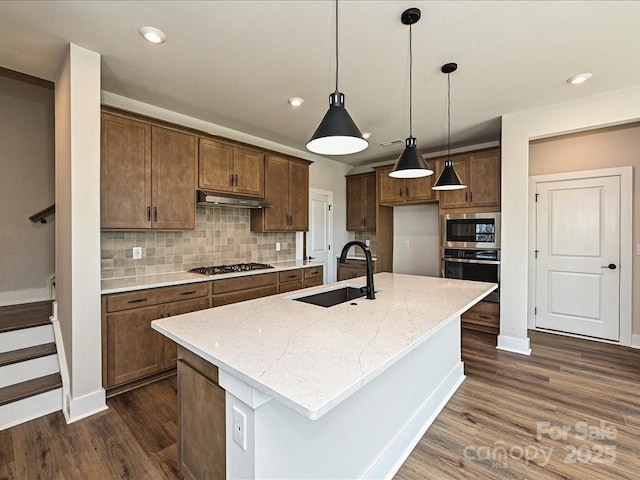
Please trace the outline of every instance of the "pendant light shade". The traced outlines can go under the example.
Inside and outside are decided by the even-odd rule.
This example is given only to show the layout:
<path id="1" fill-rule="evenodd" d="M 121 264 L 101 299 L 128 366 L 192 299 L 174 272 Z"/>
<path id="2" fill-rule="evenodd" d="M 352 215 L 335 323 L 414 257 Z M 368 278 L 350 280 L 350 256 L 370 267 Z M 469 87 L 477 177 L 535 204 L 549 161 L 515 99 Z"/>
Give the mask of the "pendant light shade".
<path id="1" fill-rule="evenodd" d="M 330 104 L 329 109 L 307 145 L 307 149 L 315 153 L 330 155 L 339 155 L 357 153 L 367 148 L 368 142 L 363 138 L 361 133 L 344 106 L 344 95 L 340 92 L 336 91 L 330 95 Z"/>
<path id="2" fill-rule="evenodd" d="M 412 25 L 420 20 L 421 16 L 421 11 L 417 8 L 411 8 L 404 11 L 401 16 L 401 22 L 406 25 L 409 25 L 410 69 L 410 76 L 409 74 L 410 86 L 409 119 L 410 128 L 409 136 L 405 141 L 405 149 L 397 161 L 392 172 L 388 175 L 395 178 L 415 178 L 428 176 L 433 174 L 433 171 L 417 148 L 417 142 L 412 133 L 412 66 L 413 62 L 412 51 Z"/>
<path id="3" fill-rule="evenodd" d="M 450 96 L 450 74 L 457 70 L 457 63 L 449 63 L 442 66 L 441 71 L 447 74 L 448 85 L 447 92 L 447 109 L 448 131 L 448 150 L 447 159 L 445 163 L 444 169 L 435 183 L 432 188 L 434 190 L 455 190 L 467 188 L 462 182 L 454 168 L 454 164 L 450 157 L 450 137 L 451 133 Z"/>
<path id="4" fill-rule="evenodd" d="M 338 86 L 339 59 L 338 54 L 338 0 L 335 1 L 336 31 L 335 51 L 336 59 L 336 83 L 335 92 L 330 95 L 329 109 L 306 146 L 308 150 L 314 153 L 328 155 L 343 155 L 356 153 L 368 148 L 368 143 L 345 108 L 345 95 L 339 91 Z"/>

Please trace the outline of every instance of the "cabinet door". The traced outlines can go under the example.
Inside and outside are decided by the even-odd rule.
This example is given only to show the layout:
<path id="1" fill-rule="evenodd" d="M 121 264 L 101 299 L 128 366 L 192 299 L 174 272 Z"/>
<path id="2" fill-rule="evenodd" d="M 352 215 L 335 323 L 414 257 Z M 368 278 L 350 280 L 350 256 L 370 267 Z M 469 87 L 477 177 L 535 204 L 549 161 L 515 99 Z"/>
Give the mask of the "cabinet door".
<path id="1" fill-rule="evenodd" d="M 347 177 L 346 182 L 347 208 L 346 217 L 347 225 L 346 230 L 351 231 L 364 230 L 365 217 L 364 206 L 366 195 L 366 178 L 361 176 L 354 176 L 352 177 Z"/>
<path id="2" fill-rule="evenodd" d="M 157 127 L 152 128 L 152 224 L 154 228 L 163 229 L 195 229 L 195 190 L 196 136 Z"/>
<path id="3" fill-rule="evenodd" d="M 462 182 L 468 186 L 467 188 L 458 190 L 441 191 L 439 192 L 440 204 L 441 209 L 451 208 L 466 207 L 468 206 L 468 199 L 470 194 L 469 171 L 469 159 L 467 155 L 462 156 L 456 156 L 452 158 L 455 170 Z"/>
<path id="4" fill-rule="evenodd" d="M 405 182 L 405 202 L 421 202 L 435 200 L 436 197 L 435 192 L 432 188 L 434 181 L 434 174 L 429 176 L 411 179 L 407 179 Z M 431 164 L 431 165 L 435 172 L 435 167 Z"/>
<path id="5" fill-rule="evenodd" d="M 226 479 L 226 426 L 225 391 L 215 383 L 181 359 L 178 363 L 178 413 L 179 437 L 178 442 L 180 470 L 184 478 L 201 479 Z"/>
<path id="6" fill-rule="evenodd" d="M 365 185 L 364 202 L 364 230 L 371 231 L 375 231 L 376 227 L 376 213 L 377 209 L 376 186 L 376 173 L 371 174 L 363 177 Z"/>
<path id="7" fill-rule="evenodd" d="M 396 204 L 404 202 L 404 179 L 399 179 L 388 176 L 393 169 L 392 166 L 386 168 L 377 170 L 378 190 L 378 202 L 382 204 Z"/>
<path id="8" fill-rule="evenodd" d="M 208 297 L 169 303 L 164 306 L 163 317 L 168 317 L 182 314 L 209 308 L 209 301 Z M 163 335 L 163 367 L 166 368 L 175 367 L 177 360 L 177 344 Z"/>
<path id="9" fill-rule="evenodd" d="M 107 315 L 107 387 L 111 387 L 152 374 L 162 369 L 163 365 L 162 350 L 162 336 L 152 329 L 150 323 L 159 318 L 161 306 L 150 306 Z"/>
<path id="10" fill-rule="evenodd" d="M 145 123 L 109 114 L 103 113 L 101 123 L 101 228 L 126 228 L 143 229 L 151 227 L 150 209 L 151 205 L 151 127 Z"/>
<path id="11" fill-rule="evenodd" d="M 226 192 L 233 192 L 233 172 L 232 168 L 233 160 L 233 146 L 224 143 L 208 139 L 200 138 L 199 143 L 198 182 L 199 188 L 207 190 Z"/>
<path id="12" fill-rule="evenodd" d="M 275 156 L 267 156 L 265 163 L 265 200 L 274 206 L 264 209 L 260 213 L 264 215 L 264 231 L 284 231 L 288 230 L 288 166 L 289 162 L 287 159 Z"/>
<path id="13" fill-rule="evenodd" d="M 496 150 L 488 152 L 484 152 L 476 155 L 471 155 L 469 162 L 470 205 L 475 207 L 486 206 L 500 206 L 500 152 Z"/>
<path id="14" fill-rule="evenodd" d="M 308 231 L 309 193 L 309 167 L 306 163 L 290 160 L 288 174 L 288 200 L 290 220 L 289 223 L 289 230 L 294 231 Z"/>
<path id="15" fill-rule="evenodd" d="M 234 147 L 233 154 L 233 170 L 235 185 L 234 192 L 243 195 L 264 198 L 264 156 L 261 152 L 238 147 Z"/>

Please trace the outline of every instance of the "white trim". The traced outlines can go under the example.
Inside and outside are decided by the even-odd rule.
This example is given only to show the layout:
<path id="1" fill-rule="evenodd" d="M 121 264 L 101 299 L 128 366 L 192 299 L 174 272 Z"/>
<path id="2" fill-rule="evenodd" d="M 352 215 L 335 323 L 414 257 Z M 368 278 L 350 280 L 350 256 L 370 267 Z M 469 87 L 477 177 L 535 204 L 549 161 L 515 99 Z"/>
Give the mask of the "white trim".
<path id="1" fill-rule="evenodd" d="M 525 339 L 515 337 L 511 337 L 504 335 L 499 335 L 497 344 L 496 349 L 520 354 L 525 355 L 531 355 L 530 341 L 529 337 Z"/>
<path id="2" fill-rule="evenodd" d="M 85 418 L 105 410 L 109 408 L 108 407 L 105 402 L 105 390 L 101 387 L 99 390 L 77 398 L 73 398 L 69 395 L 66 396 L 65 402 L 67 406 L 63 411 L 66 420 L 68 424 Z"/>
<path id="3" fill-rule="evenodd" d="M 48 286 L 47 288 L 30 289 L 4 292 L 0 292 L 0 306 L 13 305 L 44 301 L 51 299 L 50 298 Z"/>
<path id="4" fill-rule="evenodd" d="M 57 318 L 57 302 L 53 302 L 53 310 L 54 314 L 51 319 L 56 347 L 58 354 L 59 368 L 62 381 L 63 401 L 63 407 L 62 409 L 65 414 L 65 419 L 69 407 L 67 401 L 69 394 L 69 384 L 70 386 L 68 368 L 61 330 L 59 322 Z"/>
<path id="5" fill-rule="evenodd" d="M 631 347 L 640 349 L 640 334 L 633 334 L 632 337 Z"/>
<path id="6" fill-rule="evenodd" d="M 0 333 L 0 353 L 6 352 L 43 344 L 50 343 L 55 341 L 54 333 L 52 325 L 41 325 L 41 326 L 11 331 Z"/>
<path id="7" fill-rule="evenodd" d="M 609 168 L 533 176 L 529 177 L 529 222 L 528 241 L 530 246 L 528 254 L 528 287 L 527 324 L 529 329 L 535 329 L 535 317 L 534 313 L 536 293 L 535 269 L 536 265 L 534 252 L 536 243 L 535 195 L 538 183 L 579 179 L 616 176 L 620 176 L 620 324 L 619 341 L 614 343 L 628 346 L 632 346 L 632 302 L 633 295 L 632 286 L 633 238 L 632 230 L 633 222 L 633 166 Z M 562 335 L 565 333 L 554 331 L 550 332 Z"/>
<path id="8" fill-rule="evenodd" d="M 0 431 L 7 429 L 12 427 L 49 414 L 61 410 L 62 406 L 62 390 L 59 388 L 4 405 L 0 407 Z"/>
<path id="9" fill-rule="evenodd" d="M 327 271 L 323 277 L 329 279 L 327 283 L 330 283 L 332 278 L 336 278 L 335 266 L 335 262 L 332 262 L 332 257 L 336 256 L 334 241 L 334 197 L 334 192 L 328 190 L 313 188 L 309 188 L 309 200 L 311 199 L 311 195 L 314 193 L 328 196 L 329 205 L 331 206 L 328 217 L 328 231 L 327 235 L 328 239 L 328 243 L 332 249 L 328 252 L 327 267 Z M 308 205 L 311 205 L 310 200 Z"/>

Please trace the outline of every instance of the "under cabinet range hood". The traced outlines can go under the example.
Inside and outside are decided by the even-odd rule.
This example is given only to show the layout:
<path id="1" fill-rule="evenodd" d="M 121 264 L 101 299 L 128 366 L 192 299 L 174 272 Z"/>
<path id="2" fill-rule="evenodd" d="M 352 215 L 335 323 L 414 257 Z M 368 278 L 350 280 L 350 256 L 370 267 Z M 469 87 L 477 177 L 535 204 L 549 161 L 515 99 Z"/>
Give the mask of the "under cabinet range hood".
<path id="1" fill-rule="evenodd" d="M 226 196 L 223 196 L 218 193 L 212 193 L 199 190 L 198 193 L 198 206 L 216 207 L 246 208 L 250 209 L 255 208 L 267 208 L 272 207 L 272 204 L 258 199 L 249 199 Z"/>

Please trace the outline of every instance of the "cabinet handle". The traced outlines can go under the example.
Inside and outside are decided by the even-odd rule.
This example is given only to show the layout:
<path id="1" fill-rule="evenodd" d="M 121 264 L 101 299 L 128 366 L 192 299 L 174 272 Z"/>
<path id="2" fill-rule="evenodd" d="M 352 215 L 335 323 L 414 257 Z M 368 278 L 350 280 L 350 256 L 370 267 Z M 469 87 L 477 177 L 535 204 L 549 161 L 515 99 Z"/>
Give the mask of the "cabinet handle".
<path id="1" fill-rule="evenodd" d="M 148 300 L 147 298 L 141 298 L 139 299 L 130 300 L 127 302 L 131 304 L 134 303 L 139 303 L 144 302 Z"/>
<path id="2" fill-rule="evenodd" d="M 407 185 L 405 192 L 407 197 L 411 196 L 410 195 L 409 191 L 409 187 Z"/>
<path id="3" fill-rule="evenodd" d="M 296 275 L 290 275 L 286 278 L 295 278 L 298 276 Z"/>
<path id="4" fill-rule="evenodd" d="M 149 221 L 151 220 L 151 208 L 152 207 L 148 206 L 146 208 L 146 220 Z"/>
<path id="5" fill-rule="evenodd" d="M 238 176 L 236 173 L 234 176 L 234 185 L 237 186 L 238 186 Z"/>
<path id="6" fill-rule="evenodd" d="M 158 220 L 158 214 L 157 207 L 154 207 L 154 222 L 157 222 Z"/>
<path id="7" fill-rule="evenodd" d="M 472 192 L 469 192 L 469 201 L 472 202 L 473 202 L 473 197 Z"/>
<path id="8" fill-rule="evenodd" d="M 492 317 L 484 315 L 479 315 L 479 318 L 490 320 L 492 319 Z"/>
<path id="9" fill-rule="evenodd" d="M 234 174 L 230 174 L 230 186 L 234 186 Z"/>
<path id="10" fill-rule="evenodd" d="M 194 291 L 193 289 L 192 291 L 182 292 L 181 291 L 180 295 L 190 295 L 196 293 L 195 289 Z"/>
<path id="11" fill-rule="evenodd" d="M 402 197 L 402 192 L 403 190 L 401 186 L 399 189 L 399 196 Z"/>
<path id="12" fill-rule="evenodd" d="M 465 202 L 468 202 L 468 192 L 465 192 Z"/>

